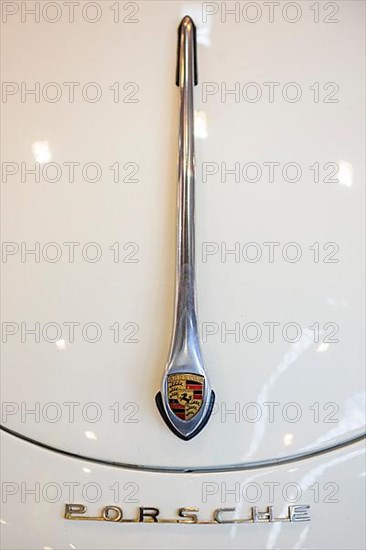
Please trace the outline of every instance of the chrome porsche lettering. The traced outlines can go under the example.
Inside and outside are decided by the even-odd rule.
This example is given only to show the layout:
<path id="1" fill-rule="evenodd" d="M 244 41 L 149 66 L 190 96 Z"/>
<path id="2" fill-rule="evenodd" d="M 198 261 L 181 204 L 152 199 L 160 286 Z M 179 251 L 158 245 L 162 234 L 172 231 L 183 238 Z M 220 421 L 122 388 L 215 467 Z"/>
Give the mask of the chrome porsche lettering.
<path id="1" fill-rule="evenodd" d="M 74 504 L 70 503 L 65 505 L 65 509 L 64 518 L 68 520 L 87 521 L 104 521 L 118 523 L 164 523 L 187 524 L 254 524 L 286 522 L 291 523 L 310 521 L 310 505 L 293 505 L 289 506 L 283 511 L 282 515 L 275 515 L 274 506 L 269 506 L 264 510 L 259 510 L 258 507 L 251 507 L 248 516 L 244 517 L 235 517 L 236 507 L 224 508 L 218 508 L 213 511 L 211 515 L 211 519 L 199 519 L 198 513 L 200 511 L 198 507 L 183 507 L 178 509 L 178 518 L 161 518 L 159 509 L 155 507 L 139 507 L 135 516 L 131 518 L 124 518 L 123 511 L 121 507 L 113 505 L 105 506 L 97 516 L 86 516 L 87 508 L 84 504 Z"/>

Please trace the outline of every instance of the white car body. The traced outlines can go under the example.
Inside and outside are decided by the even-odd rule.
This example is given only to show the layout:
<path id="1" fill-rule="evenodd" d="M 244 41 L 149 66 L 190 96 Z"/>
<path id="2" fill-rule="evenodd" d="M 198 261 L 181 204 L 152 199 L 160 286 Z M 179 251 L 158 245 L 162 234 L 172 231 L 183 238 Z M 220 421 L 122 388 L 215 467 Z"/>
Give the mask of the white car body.
<path id="1" fill-rule="evenodd" d="M 365 547 L 364 522 L 364 275 L 364 3 L 356 1 L 320 2 L 105 2 L 78 3 L 2 2 L 3 84 L 2 365 L 2 544 L 5 549 L 126 548 L 263 548 L 360 549 Z M 195 88 L 197 289 L 202 351 L 216 398 L 214 413 L 204 430 L 191 441 L 181 441 L 168 430 L 154 405 L 168 351 L 174 298 L 176 163 L 179 95 L 174 81 L 177 25 L 187 13 L 197 24 L 199 85 Z M 161 518 L 176 518 L 179 507 L 196 507 L 201 520 L 210 520 L 215 509 L 236 507 L 225 518 L 251 517 L 253 507 L 264 510 L 273 505 L 275 517 L 285 517 L 289 506 L 309 505 L 311 521 L 185 525 L 67 520 L 64 516 L 66 503 L 85 504 L 89 515 L 98 517 L 104 506 L 119 506 L 125 518 L 135 518 L 139 507 L 158 507 Z"/>

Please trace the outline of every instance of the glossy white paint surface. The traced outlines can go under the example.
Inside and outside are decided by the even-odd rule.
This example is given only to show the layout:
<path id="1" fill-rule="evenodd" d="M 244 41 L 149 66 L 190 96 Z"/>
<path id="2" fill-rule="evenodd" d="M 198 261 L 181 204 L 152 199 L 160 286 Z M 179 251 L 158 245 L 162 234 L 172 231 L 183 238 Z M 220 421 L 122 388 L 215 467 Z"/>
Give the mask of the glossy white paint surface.
<path id="1" fill-rule="evenodd" d="M 355 444 L 319 457 L 282 466 L 222 474 L 155 474 L 105 466 L 67 457 L 47 451 L 8 435 L 3 434 L 2 478 L 7 502 L 2 508 L 2 547 L 8 549 L 117 549 L 207 548 L 280 549 L 362 549 L 366 543 L 363 525 L 365 508 L 360 489 L 365 480 L 364 444 Z M 201 519 L 209 519 L 213 510 L 222 507 L 236 507 L 236 517 L 246 517 L 251 506 L 257 506 L 261 511 L 268 505 L 270 486 L 273 491 L 273 507 L 281 515 L 290 503 L 283 494 L 301 504 L 310 504 L 311 521 L 297 524 L 233 525 L 148 525 L 66 521 L 63 517 L 65 503 L 70 501 L 68 492 L 73 483 L 74 503 L 86 503 L 83 494 L 96 501 L 88 506 L 89 515 L 97 515 L 106 504 L 122 506 L 125 518 L 134 518 L 139 506 L 152 506 L 160 509 L 162 518 L 175 518 L 179 507 L 186 506 L 199 507 Z M 36 495 L 26 494 L 26 490 L 34 488 L 37 481 L 40 495 L 39 502 L 35 502 Z M 250 504 L 243 496 L 248 499 L 257 500 Z"/>
<path id="2" fill-rule="evenodd" d="M 3 240 L 32 248 L 56 241 L 63 256 L 56 263 L 28 255 L 24 264 L 18 251 L 3 264 L 3 320 L 20 329 L 3 344 L 2 398 L 10 405 L 2 421 L 6 427 L 54 447 L 98 459 L 160 467 L 219 467 L 274 459 L 341 442 L 363 432 L 363 197 L 363 2 L 339 2 L 338 24 L 322 22 L 328 14 L 321 7 L 319 24 L 305 2 L 299 23 L 289 23 L 280 15 L 270 24 L 267 13 L 255 25 L 229 16 L 225 24 L 218 13 L 203 23 L 200 2 L 140 2 L 137 23 L 113 23 L 113 13 L 105 1 L 99 23 L 84 22 L 77 11 L 72 25 L 65 15 L 55 24 L 14 15 L 3 26 L 3 81 L 33 85 L 57 82 L 63 94 L 57 103 L 10 94 L 3 106 L 3 162 L 25 163 L 31 169 L 35 161 L 59 163 L 63 176 L 54 183 L 28 175 L 22 183 L 20 171 L 3 183 Z M 210 331 L 202 350 L 219 405 L 206 429 L 194 441 L 181 442 L 166 429 L 155 407 L 154 396 L 158 390 L 168 350 L 173 304 L 176 168 L 178 94 L 174 81 L 177 24 L 187 12 L 198 25 L 200 84 L 196 91 L 197 129 L 197 273 L 200 323 Z M 225 184 L 218 174 L 204 180 L 202 162 L 232 166 L 259 163 L 263 177 L 255 184 L 228 175 Z M 225 343 L 222 322 L 229 328 L 257 322 L 263 333 L 256 344 L 228 335 Z M 57 323 L 63 330 L 54 343 L 28 336 L 21 342 L 22 324 L 31 329 L 38 322 L 42 331 L 47 323 Z M 220 90 L 233 88 L 237 81 L 241 91 L 247 82 L 256 82 L 263 96 L 255 103 L 228 95 L 223 103 Z M 229 254 L 222 262 L 221 249 L 238 247 L 251 258 L 256 249 L 244 245 L 255 242 L 263 255 L 256 264 Z M 110 166 L 119 161 L 122 178 L 132 172 L 127 163 L 139 164 L 138 181 L 114 183 Z M 104 173 L 98 182 L 83 181 L 80 168 L 89 162 L 98 163 Z M 100 102 L 88 103 L 79 91 L 89 82 L 97 82 L 103 91 Z M 97 323 L 103 333 L 97 344 L 84 341 L 80 329 L 90 322 Z M 129 82 L 138 84 L 138 103 L 114 102 L 111 86 L 118 81 L 122 99 L 135 89 Z M 96 264 L 84 260 L 80 251 L 89 242 L 97 242 L 103 255 Z M 295 321 L 302 329 L 301 339 L 293 344 L 280 336 L 284 325 Z M 299 182 L 284 181 L 281 172 L 286 163 L 298 163 L 303 171 Z M 303 96 L 297 103 L 282 99 L 282 91 L 288 82 L 296 82 Z M 117 545 L 121 538 L 114 526 L 87 526 L 96 542 L 108 528 Z M 282 252 L 294 241 L 303 255 L 296 264 L 283 259 Z M 322 181 L 333 172 L 325 163 L 340 163 L 339 182 Z M 70 540 L 81 544 L 86 527 L 71 526 Z M 268 161 L 281 163 L 273 183 L 268 180 Z M 204 100 L 202 83 L 211 83 L 218 92 Z M 323 263 L 334 249 L 325 243 L 336 243 L 338 263 Z M 67 162 L 78 162 L 74 182 L 69 182 Z M 326 323 L 338 324 L 337 343 L 323 342 L 335 326 Z M 66 82 L 76 82 L 74 103 L 69 103 Z M 137 263 L 127 263 L 126 257 L 134 251 L 131 242 L 138 244 Z M 114 263 L 111 245 L 120 243 L 121 261 Z M 279 323 L 273 344 L 269 342 L 269 322 Z M 304 528 L 300 528 L 287 539 L 288 548 L 297 542 Z M 138 324 L 137 343 L 122 342 Z M 77 243 L 74 262 L 69 262 L 67 243 Z M 274 103 L 268 100 L 268 82 L 276 82 Z M 276 242 L 274 262 L 268 261 L 268 242 Z M 66 323 L 79 323 L 71 344 Z M 202 259 L 203 243 L 212 243 L 212 254 Z M 113 342 L 115 322 L 120 324 L 120 343 Z M 320 262 L 314 262 L 314 243 L 320 243 Z M 314 162 L 320 165 L 320 182 L 314 182 Z M 20 413 L 40 406 L 40 417 Z M 320 101 L 314 103 L 314 85 L 319 81 Z M 314 322 L 324 331 L 314 343 Z M 266 403 L 273 403 L 275 422 L 271 421 Z M 351 475 L 348 461 L 341 466 L 343 476 Z M 154 502 L 162 491 L 155 489 L 147 498 Z M 70 421 L 70 402 L 75 406 L 75 421 Z M 94 423 L 96 409 L 89 403 L 96 403 L 101 417 Z M 55 519 L 55 529 L 67 529 L 61 521 Z M 329 97 L 335 88 L 326 83 L 336 82 L 340 91 Z M 340 100 L 336 103 L 323 103 L 326 97 Z M 120 407 L 119 419 L 115 419 L 116 402 Z M 152 537 L 149 526 L 141 536 Z M 345 525 L 334 522 L 337 532 Z M 56 337 L 51 327 L 48 339 Z"/>

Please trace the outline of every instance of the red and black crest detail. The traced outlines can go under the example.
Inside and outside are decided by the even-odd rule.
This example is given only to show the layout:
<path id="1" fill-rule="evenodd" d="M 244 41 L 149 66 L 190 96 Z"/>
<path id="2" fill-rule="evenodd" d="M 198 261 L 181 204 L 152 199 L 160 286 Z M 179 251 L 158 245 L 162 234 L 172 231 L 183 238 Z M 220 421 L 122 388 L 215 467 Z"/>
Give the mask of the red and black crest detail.
<path id="1" fill-rule="evenodd" d="M 202 406 L 204 389 L 204 377 L 200 375 L 190 374 L 173 374 L 168 376 L 168 393 L 169 407 L 176 416 L 182 420 L 187 421 L 194 417 L 198 413 Z"/>

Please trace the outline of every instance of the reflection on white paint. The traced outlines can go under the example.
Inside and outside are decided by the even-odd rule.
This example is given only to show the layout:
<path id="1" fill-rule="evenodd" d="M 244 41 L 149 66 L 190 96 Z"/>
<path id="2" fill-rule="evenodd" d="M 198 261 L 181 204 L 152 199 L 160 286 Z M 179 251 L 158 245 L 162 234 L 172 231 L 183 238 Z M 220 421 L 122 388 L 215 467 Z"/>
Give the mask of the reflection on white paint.
<path id="1" fill-rule="evenodd" d="M 210 30 L 211 32 L 210 26 L 206 24 L 205 26 L 199 27 L 197 29 L 197 43 L 198 45 L 202 45 L 206 47 L 210 47 L 211 46 L 210 35 Z"/>
<path id="2" fill-rule="evenodd" d="M 338 178 L 340 184 L 345 186 L 348 188 L 352 187 L 353 181 L 353 168 L 351 164 L 347 162 L 342 160 L 343 161 L 339 161 L 339 165 Z"/>
<path id="3" fill-rule="evenodd" d="M 195 111 L 195 119 L 194 134 L 196 138 L 201 139 L 206 139 L 208 134 L 207 129 L 207 116 L 205 112 L 201 111 Z"/>
<path id="4" fill-rule="evenodd" d="M 52 157 L 50 152 L 49 147 L 48 141 L 37 141 L 33 143 L 32 148 L 32 152 L 36 162 L 42 164 L 46 163 L 50 161 Z"/>
<path id="5" fill-rule="evenodd" d="M 5 525 L 7 525 L 7 523 L 4 519 L 0 519 L 0 524 Z"/>
<path id="6" fill-rule="evenodd" d="M 72 544 L 70 542 L 69 547 L 73 550 L 75 550 L 77 548 Z"/>
<path id="7" fill-rule="evenodd" d="M 329 347 L 329 343 L 322 342 L 318 347 L 316 350 L 318 352 L 323 352 L 327 351 Z"/>
<path id="8" fill-rule="evenodd" d="M 302 478 L 298 482 L 302 490 L 303 494 L 313 485 L 315 481 L 321 477 L 325 472 L 334 466 L 350 460 L 357 456 L 361 455 L 365 451 L 362 449 L 344 455 L 336 456 L 335 458 L 329 459 L 325 462 L 321 462 L 312 469 L 311 470 L 305 469 Z M 275 548 L 278 546 L 277 542 L 281 529 L 284 524 L 275 523 L 270 531 L 267 543 L 265 548 Z M 287 504 L 283 508 L 282 512 L 286 513 Z M 300 548 L 304 548 L 306 545 L 301 544 Z M 299 546 L 294 546 L 294 548 L 299 548 Z M 302 538 L 301 533 L 299 538 Z"/>
<path id="9" fill-rule="evenodd" d="M 58 351 L 62 351 L 66 349 L 66 343 L 64 339 L 61 339 L 57 341 L 56 340 L 55 344 Z"/>
<path id="10" fill-rule="evenodd" d="M 343 416 L 338 421 L 335 417 L 330 425 L 330 427 L 333 423 L 333 428 L 326 432 L 310 444 L 304 447 L 303 448 L 303 452 L 314 448 L 320 448 L 325 441 L 333 440 L 357 430 L 364 432 L 365 420 L 366 394 L 364 391 L 357 393 L 353 396 L 342 403 Z"/>
<path id="11" fill-rule="evenodd" d="M 300 533 L 298 537 L 298 539 L 295 545 L 294 546 L 294 550 L 302 549 L 307 546 L 305 545 L 304 545 L 310 526 L 311 525 L 307 524 Z"/>
<path id="12" fill-rule="evenodd" d="M 337 299 L 330 297 L 328 297 L 327 300 L 328 304 L 331 305 L 339 307 L 339 306 L 344 307 L 348 307 L 348 302 L 344 299 L 337 300 Z"/>
<path id="13" fill-rule="evenodd" d="M 289 433 L 287 434 L 285 434 L 284 437 L 283 442 L 284 440 L 284 445 L 287 446 L 292 445 L 293 441 L 293 434 Z"/>
<path id="14" fill-rule="evenodd" d="M 88 439 L 97 440 L 97 438 L 96 434 L 92 431 L 87 431 L 86 430 L 85 435 Z"/>
<path id="15" fill-rule="evenodd" d="M 280 377 L 290 368 L 296 365 L 297 359 L 304 353 L 313 346 L 314 340 L 312 331 L 308 328 L 305 328 L 299 341 L 291 345 L 289 350 L 285 354 L 283 358 L 272 373 L 266 380 L 260 392 L 257 397 L 256 402 L 261 403 L 269 401 L 270 390 L 274 387 Z M 268 409 L 266 408 L 259 422 L 255 423 L 254 433 L 248 450 L 244 458 L 247 460 L 255 454 L 262 440 L 264 439 L 268 421 Z"/>
<path id="16" fill-rule="evenodd" d="M 87 468 L 88 467 L 83 467 L 82 469 L 84 473 L 91 473 L 91 469 Z"/>

